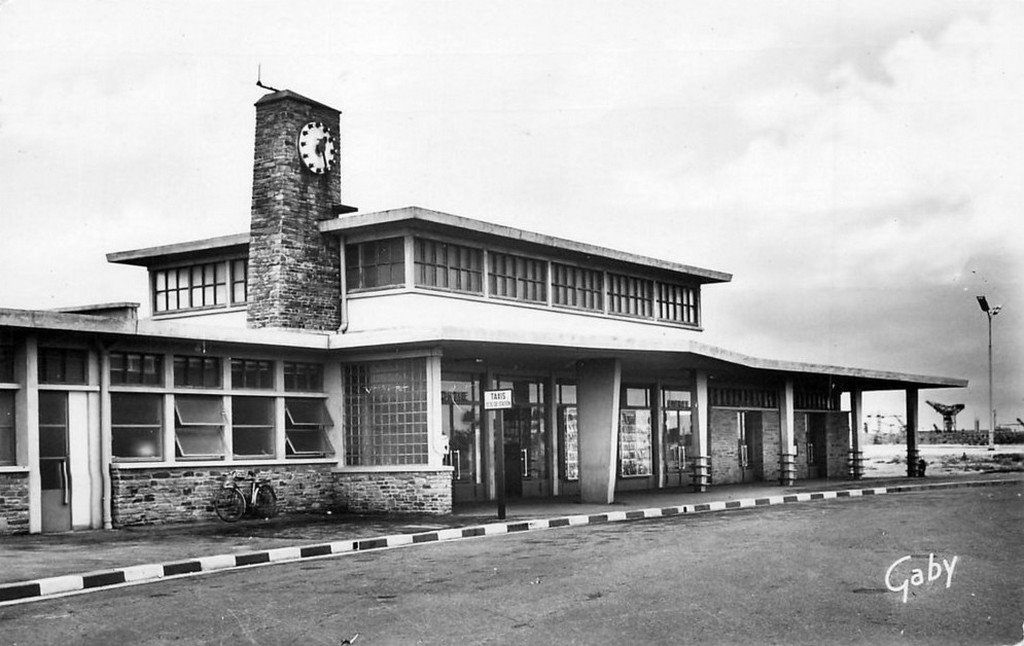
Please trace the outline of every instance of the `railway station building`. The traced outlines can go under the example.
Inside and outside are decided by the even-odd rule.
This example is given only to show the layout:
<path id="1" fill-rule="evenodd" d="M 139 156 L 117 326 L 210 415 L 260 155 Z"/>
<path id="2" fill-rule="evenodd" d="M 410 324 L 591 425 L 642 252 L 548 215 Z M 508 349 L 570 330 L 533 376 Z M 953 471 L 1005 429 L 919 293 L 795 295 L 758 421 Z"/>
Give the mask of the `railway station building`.
<path id="1" fill-rule="evenodd" d="M 250 230 L 234 235 L 107 254 L 109 262 L 139 267 L 138 279 L 149 281 L 149 303 L 113 303 L 56 310 L 0 309 L 0 534 L 211 520 L 213 492 L 234 474 L 252 471 L 275 486 L 283 513 L 326 511 L 449 513 L 456 504 L 495 499 L 500 486 L 510 498 L 573 496 L 587 502 L 612 503 L 618 491 L 689 487 L 700 492 L 724 484 L 861 476 L 862 393 L 882 389 L 907 393 L 908 475 L 914 475 L 919 390 L 967 386 L 959 379 L 756 358 L 701 343 L 703 297 L 732 280 L 726 272 L 657 259 L 416 207 L 365 213 L 341 204 L 337 110 L 287 90 L 270 93 L 257 102 Z M 514 404 L 500 414 L 483 408 L 484 390 L 511 389 Z"/>

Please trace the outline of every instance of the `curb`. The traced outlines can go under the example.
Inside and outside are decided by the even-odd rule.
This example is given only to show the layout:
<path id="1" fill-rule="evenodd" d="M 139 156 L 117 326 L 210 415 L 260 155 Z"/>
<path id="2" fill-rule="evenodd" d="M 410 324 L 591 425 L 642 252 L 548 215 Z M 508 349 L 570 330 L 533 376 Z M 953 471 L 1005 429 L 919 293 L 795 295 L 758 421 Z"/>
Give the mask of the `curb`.
<path id="1" fill-rule="evenodd" d="M 230 570 L 344 555 L 358 552 L 566 527 L 661 518 L 690 514 L 834 499 L 859 497 L 916 491 L 1021 484 L 1021 479 L 992 480 L 903 485 L 858 489 L 845 489 L 654 508 L 485 524 L 379 537 L 279 548 L 236 554 L 225 554 L 158 564 L 146 564 L 76 575 L 66 575 L 0 585 L 0 607 L 69 595 Z"/>

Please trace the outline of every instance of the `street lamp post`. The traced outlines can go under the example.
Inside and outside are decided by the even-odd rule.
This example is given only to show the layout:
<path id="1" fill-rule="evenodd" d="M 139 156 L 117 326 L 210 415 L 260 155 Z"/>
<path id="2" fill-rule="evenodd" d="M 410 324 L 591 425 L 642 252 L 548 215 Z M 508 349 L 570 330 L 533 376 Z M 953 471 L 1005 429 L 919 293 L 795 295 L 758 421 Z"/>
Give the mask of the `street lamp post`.
<path id="1" fill-rule="evenodd" d="M 993 378 L 992 355 L 992 318 L 1000 312 L 1001 306 L 998 305 L 990 307 L 986 297 L 982 295 L 977 297 L 978 302 L 981 309 L 987 316 L 988 322 L 988 364 L 989 392 L 988 409 L 990 421 L 989 428 L 989 437 L 988 450 L 994 451 L 995 412 L 993 401 Z"/>

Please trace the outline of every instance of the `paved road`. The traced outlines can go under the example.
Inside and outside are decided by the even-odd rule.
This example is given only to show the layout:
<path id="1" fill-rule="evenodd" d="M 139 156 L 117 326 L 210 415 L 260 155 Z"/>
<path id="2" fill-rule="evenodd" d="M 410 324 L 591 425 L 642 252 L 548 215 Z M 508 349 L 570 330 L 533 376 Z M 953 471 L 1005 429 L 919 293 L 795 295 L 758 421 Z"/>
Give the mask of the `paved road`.
<path id="1" fill-rule="evenodd" d="M 1020 641 L 1024 607 L 1024 489 L 1020 485 L 897 495 L 711 514 L 685 518 L 556 530 L 386 551 L 155 584 L 0 609 L 0 642 L 15 644 L 337 644 L 359 632 L 358 644 L 647 644 L 651 643 L 806 644 L 1008 644 Z M 926 583 L 909 589 L 908 599 L 885 588 L 886 569 L 908 554 L 889 578 L 894 587 L 921 568 Z M 948 589 L 946 570 L 927 583 L 929 554 L 935 554 L 937 568 L 957 557 Z"/>

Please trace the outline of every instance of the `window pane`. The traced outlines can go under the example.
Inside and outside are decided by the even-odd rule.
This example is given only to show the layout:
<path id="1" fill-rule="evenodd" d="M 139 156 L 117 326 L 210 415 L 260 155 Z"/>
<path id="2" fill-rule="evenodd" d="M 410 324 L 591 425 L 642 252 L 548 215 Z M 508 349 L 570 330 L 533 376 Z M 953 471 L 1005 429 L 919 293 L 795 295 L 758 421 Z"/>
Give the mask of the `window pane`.
<path id="1" fill-rule="evenodd" d="M 315 399 L 297 399 L 291 398 L 285 400 L 287 421 L 290 425 L 303 426 L 329 426 L 334 425 L 327 411 L 323 400 Z"/>
<path id="2" fill-rule="evenodd" d="M 38 397 L 39 407 L 39 423 L 45 425 L 66 425 L 67 421 L 67 397 L 66 393 L 56 392 L 40 392 Z"/>
<path id="3" fill-rule="evenodd" d="M 233 431 L 233 451 L 235 456 L 256 457 L 272 457 L 274 452 L 274 435 L 272 427 L 261 427 L 239 428 L 235 427 Z"/>
<path id="4" fill-rule="evenodd" d="M 160 449 L 162 430 L 160 426 L 120 426 L 112 428 L 112 455 L 117 458 L 145 458 L 159 460 L 162 453 Z"/>
<path id="5" fill-rule="evenodd" d="M 111 424 L 116 425 L 162 425 L 162 416 L 161 412 L 163 395 L 115 393 L 111 393 Z"/>
<path id="6" fill-rule="evenodd" d="M 286 434 L 286 448 L 289 455 L 327 455 L 335 453 L 323 429 L 287 429 Z"/>
<path id="7" fill-rule="evenodd" d="M 223 453 L 223 444 L 220 426 L 196 426 L 194 427 L 177 427 L 176 432 L 176 440 L 177 456 L 182 458 L 195 457 L 221 457 Z"/>
<path id="8" fill-rule="evenodd" d="M 178 423 L 182 425 L 220 425 L 223 420 L 223 402 L 221 397 L 176 396 L 175 401 L 175 407 Z"/>
<path id="9" fill-rule="evenodd" d="M 253 426 L 274 426 L 274 399 L 265 397 L 236 397 L 232 397 L 232 425 Z"/>
<path id="10" fill-rule="evenodd" d="M 0 391 L 0 465 L 12 465 L 16 463 L 14 393 L 13 391 Z"/>
<path id="11" fill-rule="evenodd" d="M 626 406 L 633 407 L 647 407 L 649 404 L 648 389 L 638 388 L 626 388 Z"/>

